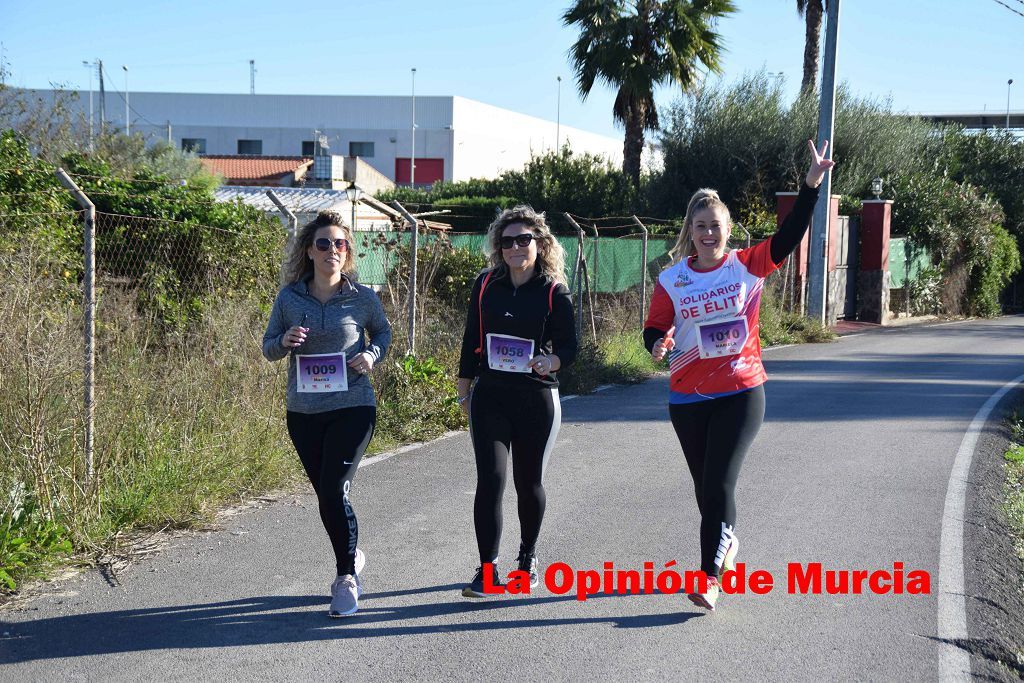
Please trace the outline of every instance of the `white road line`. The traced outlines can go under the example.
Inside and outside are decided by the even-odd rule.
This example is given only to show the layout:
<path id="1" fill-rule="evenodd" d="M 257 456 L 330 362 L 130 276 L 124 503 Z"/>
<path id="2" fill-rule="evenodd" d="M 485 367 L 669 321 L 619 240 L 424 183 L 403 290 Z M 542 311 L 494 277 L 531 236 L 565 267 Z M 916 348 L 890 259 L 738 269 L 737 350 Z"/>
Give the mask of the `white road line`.
<path id="1" fill-rule="evenodd" d="M 420 442 L 404 445 L 394 450 L 362 459 L 359 464 L 358 469 L 361 469 L 377 463 L 385 461 L 397 455 L 411 451 L 467 432 L 462 431 L 451 431 L 447 432 L 441 436 L 426 442 Z"/>
<path id="2" fill-rule="evenodd" d="M 940 545 L 938 596 L 938 637 L 946 641 L 968 638 L 965 591 L 963 535 L 965 515 L 966 489 L 971 463 L 979 436 L 991 412 L 1006 394 L 1024 381 L 1023 374 L 1006 384 L 988 399 L 978 412 L 967 429 L 954 461 L 945 498 Z M 939 680 L 970 680 L 970 658 L 967 651 L 949 642 L 940 643 Z"/>

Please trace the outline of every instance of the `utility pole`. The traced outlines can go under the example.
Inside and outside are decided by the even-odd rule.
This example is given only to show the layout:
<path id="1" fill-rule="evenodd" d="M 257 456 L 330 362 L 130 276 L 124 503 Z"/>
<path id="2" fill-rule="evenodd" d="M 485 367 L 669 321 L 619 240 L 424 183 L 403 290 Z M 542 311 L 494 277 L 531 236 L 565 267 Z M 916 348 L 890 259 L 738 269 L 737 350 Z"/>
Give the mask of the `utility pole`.
<path id="1" fill-rule="evenodd" d="M 411 101 L 412 107 L 412 139 L 411 148 L 410 171 L 410 187 L 415 188 L 415 138 L 416 126 L 415 103 L 415 84 L 416 68 L 412 68 L 412 97 Z M 414 230 L 416 229 L 414 224 Z"/>
<path id="2" fill-rule="evenodd" d="M 89 123 L 88 127 L 89 137 L 89 151 L 94 152 L 94 128 L 93 85 L 93 73 L 95 69 L 95 64 L 83 60 L 81 64 L 88 69 L 89 75 Z"/>
<path id="3" fill-rule="evenodd" d="M 100 108 L 100 114 L 101 124 L 100 128 L 101 136 L 105 131 L 105 123 L 106 119 L 105 114 L 105 96 L 104 77 L 103 64 L 102 60 L 97 59 L 97 68 L 99 76 Z"/>
<path id="4" fill-rule="evenodd" d="M 255 62 L 254 58 L 249 60 L 250 70 L 250 95 L 255 95 Z"/>
<path id="5" fill-rule="evenodd" d="M 166 125 L 167 141 L 168 145 L 173 145 L 172 134 L 172 126 L 170 121 L 168 120 Z"/>
<path id="6" fill-rule="evenodd" d="M 808 316 L 821 322 L 825 323 L 827 302 L 827 269 L 828 235 L 831 201 L 831 171 L 827 171 L 821 184 L 813 215 L 808 258 Z M 827 4 L 827 24 L 817 140 L 815 145 L 820 145 L 823 140 L 829 140 L 828 157 L 832 157 L 835 146 L 834 133 L 835 77 L 839 22 L 840 0 L 830 0 Z"/>
<path id="7" fill-rule="evenodd" d="M 1010 126 L 1010 87 L 1013 82 L 1013 78 L 1007 80 L 1007 98 L 1006 121 L 1006 129 L 1009 130 Z"/>
<path id="8" fill-rule="evenodd" d="M 556 111 L 556 145 L 555 150 L 557 156 L 560 151 L 560 94 L 561 78 L 560 74 L 557 78 L 558 86 L 558 91 Z"/>
<path id="9" fill-rule="evenodd" d="M 124 88 L 125 110 L 125 135 L 130 136 L 130 112 L 128 82 L 128 68 L 126 65 L 122 65 L 124 72 Z"/>

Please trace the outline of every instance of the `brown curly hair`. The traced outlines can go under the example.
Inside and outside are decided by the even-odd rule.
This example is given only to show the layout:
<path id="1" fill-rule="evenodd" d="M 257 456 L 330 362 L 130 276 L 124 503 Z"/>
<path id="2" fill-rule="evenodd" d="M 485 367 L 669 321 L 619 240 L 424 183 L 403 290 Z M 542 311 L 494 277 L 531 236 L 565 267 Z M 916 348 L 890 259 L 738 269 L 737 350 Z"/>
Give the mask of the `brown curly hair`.
<path id="1" fill-rule="evenodd" d="M 286 283 L 298 282 L 307 278 L 313 273 L 314 268 L 312 260 L 308 256 L 308 250 L 313 245 L 315 232 L 324 227 L 336 226 L 342 229 L 350 245 L 342 271 L 344 275 L 354 278 L 356 267 L 352 230 L 345 222 L 340 213 L 333 211 L 320 211 L 315 219 L 304 226 L 297 233 L 284 269 Z"/>

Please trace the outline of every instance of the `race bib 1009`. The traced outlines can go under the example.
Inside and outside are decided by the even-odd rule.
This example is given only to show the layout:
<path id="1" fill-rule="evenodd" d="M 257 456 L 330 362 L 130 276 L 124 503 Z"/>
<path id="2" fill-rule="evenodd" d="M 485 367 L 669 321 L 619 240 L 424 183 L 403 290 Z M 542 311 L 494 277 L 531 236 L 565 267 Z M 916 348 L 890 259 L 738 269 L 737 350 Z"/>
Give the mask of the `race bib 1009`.
<path id="1" fill-rule="evenodd" d="M 697 326 L 697 339 L 701 358 L 714 358 L 740 354 L 748 338 L 748 332 L 747 321 L 745 317 L 740 317 L 704 323 Z"/>
<path id="2" fill-rule="evenodd" d="M 297 363 L 297 372 L 296 385 L 298 393 L 321 393 L 348 391 L 346 353 L 296 355 Z"/>
<path id="3" fill-rule="evenodd" d="M 500 371 L 528 373 L 532 370 L 525 365 L 533 358 L 534 344 L 533 340 L 512 336 L 490 333 L 486 335 L 488 347 L 488 364 L 491 369 Z"/>

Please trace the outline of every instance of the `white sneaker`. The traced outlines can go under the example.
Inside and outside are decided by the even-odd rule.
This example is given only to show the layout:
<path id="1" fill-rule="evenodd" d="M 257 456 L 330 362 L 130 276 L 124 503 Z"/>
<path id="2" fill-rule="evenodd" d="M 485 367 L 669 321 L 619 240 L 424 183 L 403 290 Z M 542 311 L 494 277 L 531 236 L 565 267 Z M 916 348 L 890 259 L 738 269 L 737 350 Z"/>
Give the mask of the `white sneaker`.
<path id="1" fill-rule="evenodd" d="M 357 577 L 349 574 L 336 577 L 331 587 L 332 599 L 329 612 L 329 617 L 336 618 L 354 614 L 358 609 L 358 599 L 361 593 L 361 587 Z"/>
<path id="2" fill-rule="evenodd" d="M 688 597 L 694 604 L 711 612 L 715 612 L 715 606 L 720 593 L 720 586 L 716 577 L 707 577 L 707 590 L 703 592 L 697 592 L 689 594 Z"/>
<path id="3" fill-rule="evenodd" d="M 355 552 L 354 563 L 354 567 L 355 575 L 358 577 L 361 573 L 365 565 L 366 560 L 365 555 L 361 549 L 357 548 Z"/>
<path id="4" fill-rule="evenodd" d="M 733 534 L 731 536 L 729 546 L 724 557 L 722 567 L 723 571 L 734 571 L 736 568 L 736 557 L 738 552 L 739 542 L 737 537 Z"/>

